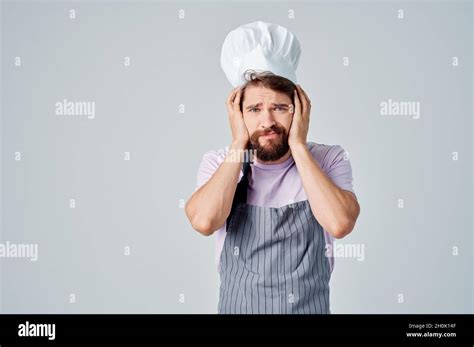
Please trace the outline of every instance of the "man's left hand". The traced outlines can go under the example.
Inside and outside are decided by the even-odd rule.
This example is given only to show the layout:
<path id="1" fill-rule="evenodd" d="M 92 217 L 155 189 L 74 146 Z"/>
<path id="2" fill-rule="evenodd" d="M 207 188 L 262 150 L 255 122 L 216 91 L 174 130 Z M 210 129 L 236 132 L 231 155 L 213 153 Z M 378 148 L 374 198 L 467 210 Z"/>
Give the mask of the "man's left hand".
<path id="1" fill-rule="evenodd" d="M 306 145 L 308 131 L 309 129 L 309 122 L 311 106 L 311 103 L 307 95 L 301 87 L 300 85 L 296 85 L 294 96 L 293 117 L 288 136 L 288 141 L 290 148 L 295 145 L 302 144 Z"/>

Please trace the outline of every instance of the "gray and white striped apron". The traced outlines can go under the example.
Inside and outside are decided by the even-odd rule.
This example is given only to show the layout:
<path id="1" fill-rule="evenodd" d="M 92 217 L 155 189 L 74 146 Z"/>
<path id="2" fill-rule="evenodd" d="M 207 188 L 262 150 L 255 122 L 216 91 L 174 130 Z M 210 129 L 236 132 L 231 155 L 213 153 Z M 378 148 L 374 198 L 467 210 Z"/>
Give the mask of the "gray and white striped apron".
<path id="1" fill-rule="evenodd" d="M 330 314 L 329 295 L 329 283 L 331 274 L 328 260 L 325 254 L 325 241 L 323 229 L 312 213 L 308 200 L 297 202 L 278 208 L 248 205 L 246 201 L 250 163 L 244 161 L 243 176 L 237 187 L 231 212 L 227 220 L 226 236 L 220 259 L 220 277 L 221 281 L 218 306 L 218 314 Z"/>

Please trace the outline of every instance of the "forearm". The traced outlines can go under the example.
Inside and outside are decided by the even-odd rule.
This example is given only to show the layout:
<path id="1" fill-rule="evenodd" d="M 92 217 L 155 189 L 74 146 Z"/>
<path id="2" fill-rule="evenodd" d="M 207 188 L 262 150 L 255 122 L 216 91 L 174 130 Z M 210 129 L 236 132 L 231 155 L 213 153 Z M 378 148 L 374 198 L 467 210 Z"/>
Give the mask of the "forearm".
<path id="1" fill-rule="evenodd" d="M 246 144 L 235 142 L 230 145 L 226 157 L 211 178 L 194 193 L 186 204 L 185 211 L 194 229 L 207 236 L 212 234 L 218 229 L 223 226 L 231 210 L 232 204 L 236 189 L 242 164 L 243 154 Z M 240 161 L 235 159 L 240 157 Z"/>
<path id="2" fill-rule="evenodd" d="M 306 144 L 301 143 L 291 147 L 292 155 L 294 159 L 313 213 L 315 217 L 324 229 L 331 233 L 335 238 L 341 238 L 348 234 L 352 229 L 358 214 L 358 206 L 357 202 L 350 198 L 347 192 L 337 187 L 323 171 L 310 152 Z"/>

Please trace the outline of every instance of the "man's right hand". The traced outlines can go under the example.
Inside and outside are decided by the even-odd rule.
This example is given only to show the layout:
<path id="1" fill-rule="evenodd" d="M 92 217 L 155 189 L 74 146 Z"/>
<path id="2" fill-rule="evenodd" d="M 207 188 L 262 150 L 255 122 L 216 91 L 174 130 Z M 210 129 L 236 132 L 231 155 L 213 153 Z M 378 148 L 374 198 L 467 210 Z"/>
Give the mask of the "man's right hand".
<path id="1" fill-rule="evenodd" d="M 250 139 L 248 131 L 243 118 L 243 115 L 240 109 L 240 103 L 242 95 L 242 89 L 240 85 L 232 90 L 227 99 L 226 103 L 232 135 L 233 142 L 242 144 L 246 147 Z"/>
<path id="2" fill-rule="evenodd" d="M 250 138 L 247 128 L 244 122 L 243 115 L 240 109 L 241 92 L 241 86 L 233 89 L 226 102 L 233 140 L 231 144 L 224 160 L 208 180 L 196 190 L 186 204 L 185 209 L 186 214 L 191 223 L 192 227 L 203 235 L 208 236 L 226 225 L 226 221 L 231 211 L 232 204 L 242 166 L 240 161 L 236 160 L 226 160 L 235 152 L 247 149 Z"/>

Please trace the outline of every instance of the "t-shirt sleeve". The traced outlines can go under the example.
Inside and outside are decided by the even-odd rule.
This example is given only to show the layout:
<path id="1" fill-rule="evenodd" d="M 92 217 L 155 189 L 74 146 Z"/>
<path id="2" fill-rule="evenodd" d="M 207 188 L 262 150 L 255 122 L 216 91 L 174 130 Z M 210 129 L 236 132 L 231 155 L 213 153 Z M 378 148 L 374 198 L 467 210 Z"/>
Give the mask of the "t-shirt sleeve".
<path id="1" fill-rule="evenodd" d="M 324 166 L 323 168 L 328 176 L 333 182 L 336 185 L 341 189 L 350 191 L 356 195 L 353 186 L 353 182 L 352 169 L 349 157 L 343 148 L 339 145 L 332 145 L 325 154 L 324 159 Z"/>
<path id="2" fill-rule="evenodd" d="M 217 151 L 208 151 L 203 155 L 198 169 L 197 176 L 195 191 L 196 191 L 209 180 L 218 168 L 221 162 L 219 155 Z"/>

